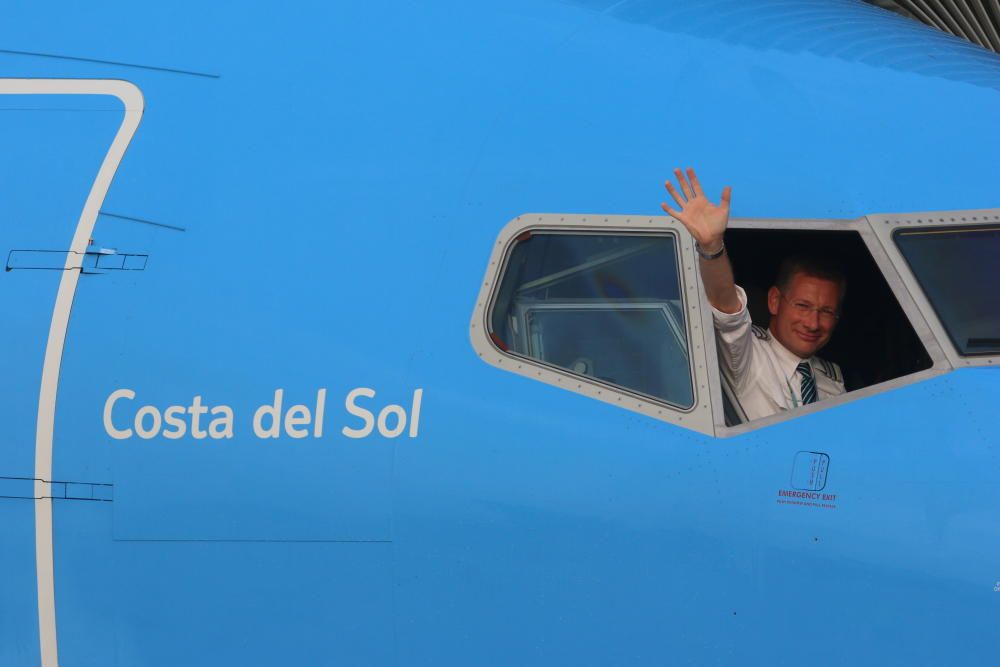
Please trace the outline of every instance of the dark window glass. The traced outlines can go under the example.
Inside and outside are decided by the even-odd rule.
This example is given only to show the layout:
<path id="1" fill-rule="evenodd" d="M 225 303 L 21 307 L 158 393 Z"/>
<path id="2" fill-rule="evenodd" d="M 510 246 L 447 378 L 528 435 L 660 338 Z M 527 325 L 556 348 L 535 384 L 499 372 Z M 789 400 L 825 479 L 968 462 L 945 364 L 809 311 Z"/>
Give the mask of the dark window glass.
<path id="1" fill-rule="evenodd" d="M 895 231 L 894 239 L 958 351 L 962 356 L 993 355 L 1000 353 L 1000 272 L 997 268 L 997 260 L 1000 255 L 1000 227 L 965 227 Z"/>
<path id="2" fill-rule="evenodd" d="M 492 339 L 501 348 L 685 408 L 694 404 L 674 236 L 647 236 L 538 232 L 521 236 L 510 253 L 490 317 Z"/>

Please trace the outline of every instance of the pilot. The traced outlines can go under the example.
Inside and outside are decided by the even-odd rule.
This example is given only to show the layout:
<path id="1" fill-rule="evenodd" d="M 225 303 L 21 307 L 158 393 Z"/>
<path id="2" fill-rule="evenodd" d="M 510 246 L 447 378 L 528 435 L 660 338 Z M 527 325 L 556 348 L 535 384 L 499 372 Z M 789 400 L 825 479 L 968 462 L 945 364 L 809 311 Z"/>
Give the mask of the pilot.
<path id="1" fill-rule="evenodd" d="M 683 224 L 694 239 L 699 257 L 700 271 L 708 299 L 712 307 L 722 371 L 733 388 L 748 419 L 753 420 L 844 393 L 842 370 L 835 364 L 815 355 L 830 339 L 838 320 L 846 283 L 843 273 L 836 267 L 819 258 L 793 257 L 782 262 L 774 285 L 768 290 L 767 303 L 771 317 L 767 330 L 752 324 L 744 290 L 735 284 L 732 269 L 723 240 L 728 221 L 731 193 L 731 187 L 724 187 L 719 205 L 712 204 L 703 192 L 694 170 L 688 168 L 689 183 L 680 169 L 674 169 L 683 194 L 668 180 L 664 185 L 681 210 L 675 210 L 663 202 L 662 208 Z"/>

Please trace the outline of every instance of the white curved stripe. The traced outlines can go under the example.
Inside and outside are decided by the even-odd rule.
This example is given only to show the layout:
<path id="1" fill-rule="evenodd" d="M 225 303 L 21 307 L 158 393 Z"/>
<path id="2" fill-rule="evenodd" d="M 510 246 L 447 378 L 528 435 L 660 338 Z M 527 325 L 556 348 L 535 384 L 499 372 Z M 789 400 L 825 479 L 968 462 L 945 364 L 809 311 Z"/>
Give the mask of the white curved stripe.
<path id="1" fill-rule="evenodd" d="M 125 107 L 123 120 L 107 153 L 88 196 L 76 227 L 58 289 L 44 357 L 36 426 L 35 459 L 35 535 L 40 654 L 42 667 L 57 667 L 58 659 L 54 591 L 52 503 L 48 486 L 51 479 L 53 434 L 58 381 L 62 355 L 73 300 L 80 273 L 74 267 L 76 254 L 85 252 L 101 206 L 126 149 L 140 122 L 144 106 L 141 91 L 133 83 L 119 80 L 54 79 L 0 79 L 0 95 L 32 94 L 39 95 L 70 94 L 107 95 L 117 97 Z"/>

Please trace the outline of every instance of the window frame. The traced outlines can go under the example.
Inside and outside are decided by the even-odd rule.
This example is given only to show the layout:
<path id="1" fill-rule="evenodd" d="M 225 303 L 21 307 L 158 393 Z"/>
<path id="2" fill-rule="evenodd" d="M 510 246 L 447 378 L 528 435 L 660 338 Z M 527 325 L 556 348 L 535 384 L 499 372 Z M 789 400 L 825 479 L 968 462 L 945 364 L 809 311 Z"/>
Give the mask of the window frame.
<path id="1" fill-rule="evenodd" d="M 942 228 L 952 227 L 963 228 L 982 226 L 996 226 L 1000 221 L 1000 209 L 994 208 L 896 214 L 877 214 L 867 216 L 867 220 L 884 251 L 898 269 L 900 278 L 905 290 L 910 294 L 934 335 L 952 368 L 1000 366 L 1000 354 L 967 356 L 961 355 L 951 339 L 932 304 L 923 291 L 917 278 L 896 244 L 893 235 L 899 229 Z"/>
<path id="2" fill-rule="evenodd" d="M 690 258 L 695 256 L 693 241 L 679 222 L 664 216 L 594 215 L 570 214 L 524 214 L 508 222 L 496 238 L 468 330 L 472 347 L 483 361 L 504 370 L 597 400 L 712 436 L 716 430 L 715 406 L 722 404 L 710 399 L 719 388 L 717 377 L 713 380 L 706 357 L 704 329 L 707 315 L 711 327 L 710 312 L 706 314 L 702 301 L 694 293 L 701 288 L 696 265 Z M 513 247 L 525 232 L 597 235 L 671 236 L 674 240 L 679 292 L 684 319 L 684 327 L 688 348 L 688 365 L 694 401 L 690 408 L 685 408 L 593 378 L 579 375 L 533 358 L 501 349 L 490 336 L 490 317 Z"/>

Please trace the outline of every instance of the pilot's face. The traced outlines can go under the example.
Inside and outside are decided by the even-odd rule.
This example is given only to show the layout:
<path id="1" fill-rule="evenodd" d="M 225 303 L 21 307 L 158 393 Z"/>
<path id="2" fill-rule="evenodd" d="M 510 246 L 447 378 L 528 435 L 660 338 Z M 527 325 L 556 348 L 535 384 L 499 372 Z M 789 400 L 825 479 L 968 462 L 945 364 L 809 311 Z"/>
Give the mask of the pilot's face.
<path id="1" fill-rule="evenodd" d="M 810 358 L 829 341 L 839 317 L 840 289 L 836 282 L 798 272 L 792 278 L 784 293 L 776 287 L 771 287 L 768 293 L 768 305 L 771 316 L 769 330 L 782 345 L 802 359 Z"/>

